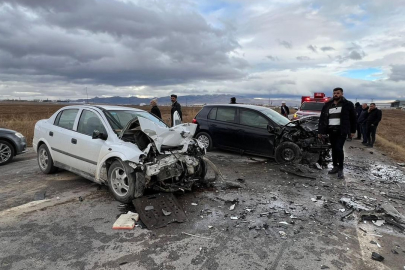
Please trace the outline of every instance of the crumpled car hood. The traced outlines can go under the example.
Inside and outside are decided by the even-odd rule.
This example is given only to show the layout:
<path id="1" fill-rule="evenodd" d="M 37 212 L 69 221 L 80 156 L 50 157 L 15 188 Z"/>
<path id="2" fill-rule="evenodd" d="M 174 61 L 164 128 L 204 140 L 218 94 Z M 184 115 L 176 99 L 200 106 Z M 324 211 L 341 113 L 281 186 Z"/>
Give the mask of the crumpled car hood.
<path id="1" fill-rule="evenodd" d="M 123 130 L 123 134 L 128 128 L 135 128 L 139 126 L 141 130 L 153 140 L 158 151 L 162 152 L 161 150 L 162 146 L 183 146 L 187 145 L 192 139 L 195 133 L 197 128 L 197 124 L 187 123 L 178 125 L 170 128 L 168 127 L 163 127 L 158 125 L 152 121 L 145 118 L 140 117 L 132 119 Z M 136 123 L 138 121 L 139 125 Z"/>
<path id="2" fill-rule="evenodd" d="M 316 131 L 318 128 L 319 118 L 321 117 L 317 116 L 307 116 L 294 121 L 298 123 L 298 125 L 305 129 L 307 131 Z"/>

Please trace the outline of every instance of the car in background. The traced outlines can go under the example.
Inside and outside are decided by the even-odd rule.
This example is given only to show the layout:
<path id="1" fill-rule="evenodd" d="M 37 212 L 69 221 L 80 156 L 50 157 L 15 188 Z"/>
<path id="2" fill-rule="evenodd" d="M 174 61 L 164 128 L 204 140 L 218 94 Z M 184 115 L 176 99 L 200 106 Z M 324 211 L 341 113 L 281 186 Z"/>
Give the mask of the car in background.
<path id="1" fill-rule="evenodd" d="M 259 106 L 238 104 L 225 104 L 221 105 L 207 105 L 193 118 L 193 123 L 198 125 L 195 137 L 198 140 L 205 146 L 208 151 L 215 147 L 243 153 L 258 155 L 268 157 L 275 158 L 278 163 L 297 163 L 302 161 L 302 157 L 310 153 L 317 155 L 321 162 L 325 162 L 324 157 L 328 156 L 329 144 L 318 137 L 317 132 L 317 125 L 319 118 L 306 118 L 301 121 L 291 121 L 277 112 L 269 108 Z"/>
<path id="2" fill-rule="evenodd" d="M 58 168 L 65 169 L 97 183 L 107 185 L 114 196 L 119 202 L 128 203 L 135 198 L 142 196 L 146 188 L 152 188 L 159 191 L 170 192 L 190 190 L 195 182 L 204 178 L 207 170 L 206 163 L 203 159 L 205 152 L 204 148 L 193 136 L 198 126 L 190 123 L 182 124 L 170 128 L 162 121 L 148 112 L 138 109 L 116 106 L 100 106 L 78 105 L 65 107 L 59 110 L 48 119 L 41 120 L 36 123 L 34 132 L 33 147 L 37 154 L 38 165 L 41 171 L 46 174 L 52 173 Z"/>
<path id="3" fill-rule="evenodd" d="M 26 152 L 27 150 L 26 138 L 20 133 L 16 131 L 8 129 L 0 128 L 0 166 L 11 162 L 14 157 L 15 156 Z"/>

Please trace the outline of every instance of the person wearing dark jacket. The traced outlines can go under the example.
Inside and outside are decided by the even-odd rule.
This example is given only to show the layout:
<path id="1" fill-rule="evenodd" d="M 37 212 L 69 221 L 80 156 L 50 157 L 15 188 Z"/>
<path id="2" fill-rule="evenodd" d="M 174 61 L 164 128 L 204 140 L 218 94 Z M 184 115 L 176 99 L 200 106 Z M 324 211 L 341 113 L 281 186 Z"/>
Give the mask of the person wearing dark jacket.
<path id="1" fill-rule="evenodd" d="M 236 97 L 231 97 L 230 100 L 230 104 L 237 104 L 236 101 Z"/>
<path id="2" fill-rule="evenodd" d="M 289 113 L 290 114 L 288 106 L 287 107 L 285 101 L 282 101 L 281 112 L 282 115 L 288 118 Z"/>
<path id="3" fill-rule="evenodd" d="M 322 109 L 318 126 L 318 135 L 320 138 L 324 135 L 329 135 L 330 142 L 332 147 L 332 153 L 333 169 L 328 172 L 330 174 L 338 174 L 338 179 L 343 179 L 344 177 L 343 169 L 344 155 L 343 147 L 347 137 L 350 133 L 353 137 L 356 130 L 356 113 L 352 102 L 343 97 L 343 88 L 335 88 L 333 91 L 333 99 L 325 103 Z"/>
<path id="4" fill-rule="evenodd" d="M 173 117 L 176 110 L 177 111 L 180 117 L 180 120 L 182 120 L 182 115 L 181 106 L 177 101 L 177 95 L 172 94 L 171 97 L 172 106 L 171 111 L 171 124 L 172 128 L 174 125 L 174 121 Z"/>
<path id="5" fill-rule="evenodd" d="M 367 142 L 366 146 L 367 146 L 372 148 L 375 142 L 375 138 L 376 132 L 378 125 L 382 118 L 382 111 L 377 108 L 375 104 L 376 103 L 370 103 L 370 106 L 367 119 L 366 121 L 367 131 Z"/>
<path id="6" fill-rule="evenodd" d="M 369 107 L 368 107 L 367 103 L 363 103 L 362 106 L 362 111 L 359 117 L 358 118 L 357 122 L 360 127 L 361 135 L 363 138 L 363 143 L 366 144 L 367 142 L 367 134 L 366 119 L 367 121 Z"/>
<path id="7" fill-rule="evenodd" d="M 355 108 L 357 120 L 357 127 L 356 125 L 357 133 L 357 137 L 354 139 L 360 140 L 361 138 L 361 125 L 360 127 L 359 122 L 358 120 L 362 111 L 362 107 L 359 102 L 356 102 L 355 104 Z"/>
<path id="8" fill-rule="evenodd" d="M 150 102 L 151 108 L 152 106 L 151 111 L 151 113 L 155 115 L 157 117 L 161 119 L 161 114 L 160 110 L 157 105 L 157 101 L 156 99 L 152 99 Z"/>

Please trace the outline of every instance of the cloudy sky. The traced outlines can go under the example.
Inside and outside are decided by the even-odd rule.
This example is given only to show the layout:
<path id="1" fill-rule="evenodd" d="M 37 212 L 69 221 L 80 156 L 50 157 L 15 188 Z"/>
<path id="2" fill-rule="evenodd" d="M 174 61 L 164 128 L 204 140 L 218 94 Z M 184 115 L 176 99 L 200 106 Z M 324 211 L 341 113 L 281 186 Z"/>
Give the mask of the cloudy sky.
<path id="1" fill-rule="evenodd" d="M 223 1 L 183 0 L 0 0 L 0 99 L 17 98 L 25 99 L 68 98 L 85 98 L 87 89 L 89 97 L 98 96 L 128 96 L 159 97 L 174 93 L 181 95 L 216 94 L 247 95 L 261 97 L 282 97 L 291 98 L 322 91 L 330 92 L 334 87 L 342 87 L 347 97 L 363 99 L 405 99 L 405 0 L 371 0 L 367 1 L 347 0 L 332 1 L 264 0 L 229 0 Z"/>

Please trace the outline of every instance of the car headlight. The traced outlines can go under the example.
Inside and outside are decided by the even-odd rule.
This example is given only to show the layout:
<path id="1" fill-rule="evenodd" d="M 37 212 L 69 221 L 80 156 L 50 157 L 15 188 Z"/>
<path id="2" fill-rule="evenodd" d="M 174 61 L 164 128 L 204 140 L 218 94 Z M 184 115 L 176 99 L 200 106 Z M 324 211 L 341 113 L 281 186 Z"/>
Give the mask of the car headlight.
<path id="1" fill-rule="evenodd" d="M 25 137 L 20 133 L 16 132 L 15 135 L 16 136 L 22 139 L 23 138 Z"/>
<path id="2" fill-rule="evenodd" d="M 297 118 L 297 113 L 296 113 L 292 116 L 295 118 Z"/>

